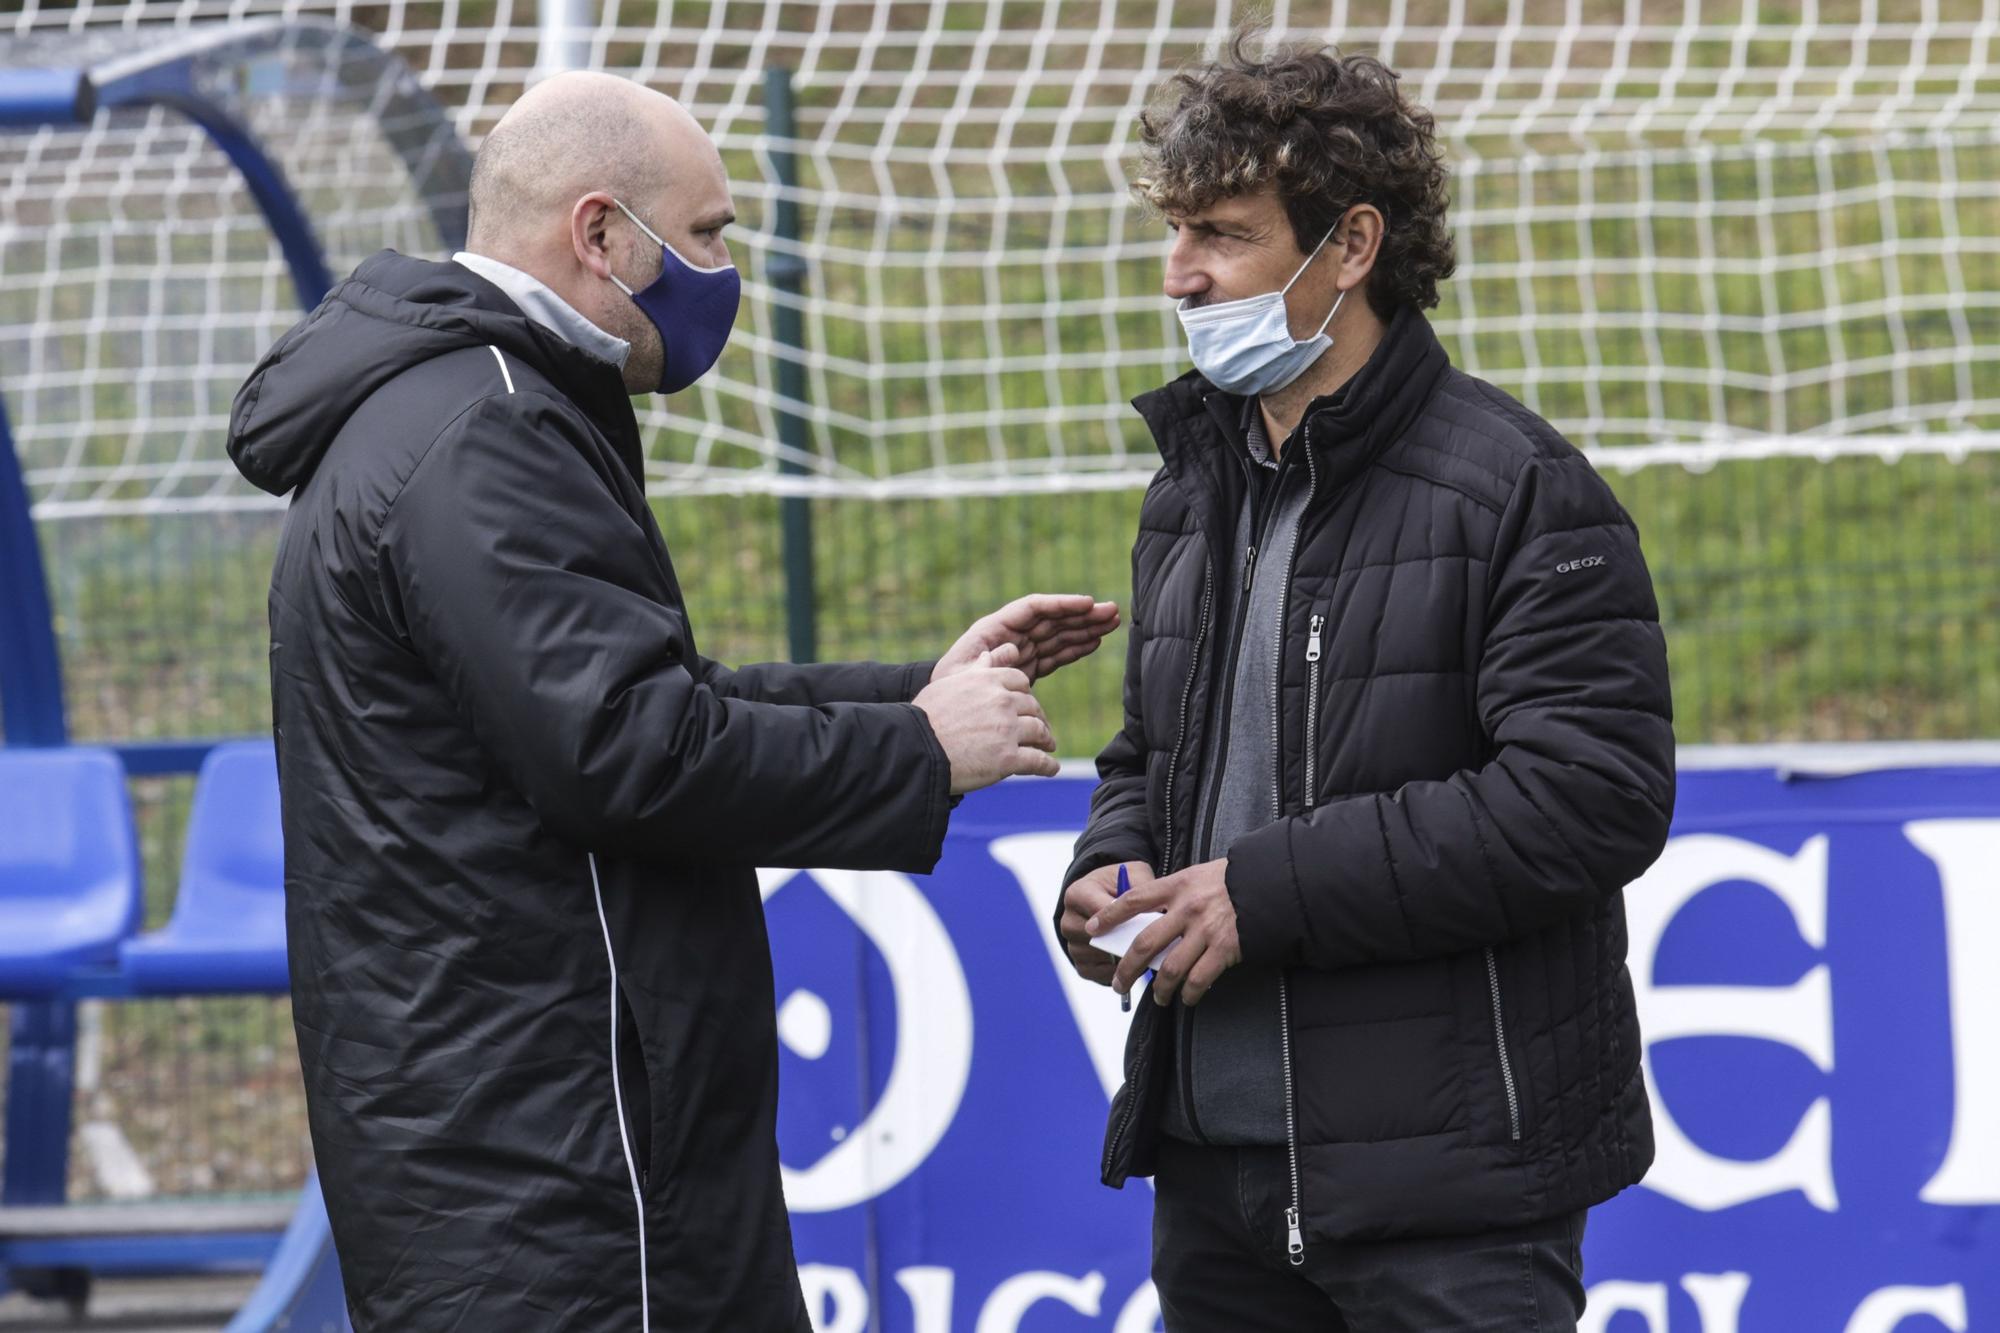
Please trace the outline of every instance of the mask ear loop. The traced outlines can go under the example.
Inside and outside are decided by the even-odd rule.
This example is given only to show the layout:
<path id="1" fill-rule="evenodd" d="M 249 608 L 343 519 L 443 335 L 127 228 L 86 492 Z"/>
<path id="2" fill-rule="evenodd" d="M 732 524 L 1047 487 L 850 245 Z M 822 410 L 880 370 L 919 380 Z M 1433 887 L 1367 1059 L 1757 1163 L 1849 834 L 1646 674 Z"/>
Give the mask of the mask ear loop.
<path id="1" fill-rule="evenodd" d="M 1314 335 L 1315 338 L 1324 333 L 1334 316 L 1338 311 L 1347 293 L 1343 290 L 1337 294 L 1336 300 L 1328 315 Z"/>
<path id="2" fill-rule="evenodd" d="M 1323 249 L 1339 226 L 1341 219 L 1337 219 L 1330 227 L 1314 250 L 1307 258 L 1279 294 L 1281 298 L 1288 293 L 1290 289 Z M 1337 294 L 1335 303 L 1313 336 L 1315 338 L 1323 334 L 1344 300 L 1347 291 L 1343 290 Z"/>
<path id="3" fill-rule="evenodd" d="M 655 233 L 635 214 L 614 196 L 613 203 L 622 212 L 650 239 L 664 248 L 671 248 Z M 607 268 L 607 276 L 628 297 L 636 295 L 633 290 Z"/>
<path id="4" fill-rule="evenodd" d="M 1334 233 L 1342 219 L 1337 219 L 1320 241 L 1280 292 L 1280 296 L 1288 294 L 1290 289 L 1323 249 Z"/>

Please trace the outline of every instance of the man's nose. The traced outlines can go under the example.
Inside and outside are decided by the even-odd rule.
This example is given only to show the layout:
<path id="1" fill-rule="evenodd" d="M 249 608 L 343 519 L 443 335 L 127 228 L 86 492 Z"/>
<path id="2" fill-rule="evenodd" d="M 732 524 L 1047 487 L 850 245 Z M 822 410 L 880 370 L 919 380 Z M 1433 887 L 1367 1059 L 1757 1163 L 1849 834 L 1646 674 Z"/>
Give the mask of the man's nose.
<path id="1" fill-rule="evenodd" d="M 1164 274 L 1163 291 L 1170 299 L 1179 300 L 1204 293 L 1210 285 L 1207 275 L 1193 262 L 1183 235 L 1176 235 L 1167 255 Z"/>

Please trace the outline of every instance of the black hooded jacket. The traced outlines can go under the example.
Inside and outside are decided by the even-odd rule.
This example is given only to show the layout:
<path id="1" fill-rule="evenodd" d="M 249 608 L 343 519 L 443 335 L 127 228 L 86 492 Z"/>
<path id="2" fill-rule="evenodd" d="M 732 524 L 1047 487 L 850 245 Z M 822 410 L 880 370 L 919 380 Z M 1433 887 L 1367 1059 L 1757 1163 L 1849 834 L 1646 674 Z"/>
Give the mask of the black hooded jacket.
<path id="1" fill-rule="evenodd" d="M 1279 668 L 1276 821 L 1232 845 L 1226 876 L 1244 960 L 1284 970 L 1284 994 L 1272 1013 L 1288 1052 L 1293 1186 L 1304 1241 L 1442 1235 L 1526 1224 L 1595 1204 L 1640 1179 L 1653 1157 L 1627 951 L 1622 891 L 1664 847 L 1674 795 L 1674 753 L 1665 646 L 1636 530 L 1589 463 L 1542 420 L 1495 388 L 1453 369 L 1422 314 L 1405 308 L 1343 394 L 1311 404 L 1289 447 L 1304 451 L 1312 496 L 1293 552 Z M 1200 765 L 1216 763 L 1211 706 L 1230 646 L 1214 615 L 1216 569 L 1228 569 L 1245 482 L 1235 432 L 1243 405 L 1192 373 L 1136 401 L 1166 460 L 1144 501 L 1135 548 L 1124 727 L 1101 754 L 1091 816 L 1067 880 L 1120 860 L 1183 869 L 1193 844 Z M 1127 1050 L 1127 1083 L 1114 1102 L 1102 1170 L 1108 1184 L 1151 1173 L 1165 1078 L 1179 1076 L 1173 1052 L 1177 1010 L 1140 1003 Z"/>
<path id="2" fill-rule="evenodd" d="M 620 373 L 525 317 L 499 290 L 464 268 L 383 253 L 367 261 L 273 347 L 237 395 L 229 451 L 244 475 L 272 493 L 293 492 L 270 589 L 271 669 L 281 778 L 294 1009 L 315 1150 L 356 1328 L 363 1331 L 806 1330 L 774 1140 L 777 1063 L 772 973 L 755 866 L 930 869 L 939 854 L 948 816 L 949 763 L 912 699 L 930 665 L 722 668 L 699 656 L 673 566 L 642 491 L 640 443 Z"/>

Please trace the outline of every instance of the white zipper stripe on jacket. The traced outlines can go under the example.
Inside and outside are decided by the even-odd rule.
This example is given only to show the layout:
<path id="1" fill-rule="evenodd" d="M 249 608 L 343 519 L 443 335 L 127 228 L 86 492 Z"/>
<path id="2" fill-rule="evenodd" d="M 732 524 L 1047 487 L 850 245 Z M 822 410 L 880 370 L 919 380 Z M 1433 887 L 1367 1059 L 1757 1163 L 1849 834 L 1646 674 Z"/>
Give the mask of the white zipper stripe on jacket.
<path id="1" fill-rule="evenodd" d="M 495 357 L 498 363 L 509 395 L 516 391 L 503 356 L 497 347 L 489 345 L 489 349 Z"/>
<path id="2" fill-rule="evenodd" d="M 618 1054 L 618 1017 L 620 993 L 616 960 L 604 907 L 597 864 L 593 853 L 587 855 L 595 903 L 611 975 L 610 994 L 610 1050 L 615 1113 L 617 1117 L 621 1146 L 634 1199 L 640 1262 L 641 1332 L 650 1333 L 650 1319 L 644 1197 L 631 1146 L 623 1103 Z M 509 394 L 515 393 L 515 389 L 504 359 L 498 348 L 488 345 L 498 363 Z"/>
<path id="3" fill-rule="evenodd" d="M 619 985 L 617 968 L 602 897 L 597 865 L 594 854 L 588 855 L 594 897 L 611 972 L 610 1007 L 611 1011 L 610 1038 L 614 1101 L 621 1143 L 633 1194 L 638 1231 L 642 1317 L 642 1333 L 650 1331 L 650 1320 L 647 1281 L 646 1234 L 643 1195 L 627 1129 L 618 1061 L 618 1029 Z"/>

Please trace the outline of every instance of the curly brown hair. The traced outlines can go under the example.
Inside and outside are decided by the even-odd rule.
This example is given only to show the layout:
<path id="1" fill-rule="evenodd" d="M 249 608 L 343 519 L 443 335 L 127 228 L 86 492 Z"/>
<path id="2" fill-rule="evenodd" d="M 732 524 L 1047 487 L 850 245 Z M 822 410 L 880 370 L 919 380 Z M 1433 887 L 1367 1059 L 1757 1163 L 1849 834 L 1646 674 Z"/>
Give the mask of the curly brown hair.
<path id="1" fill-rule="evenodd" d="M 1140 120 L 1142 151 L 1133 189 L 1146 202 L 1168 216 L 1188 216 L 1224 198 L 1274 186 L 1301 251 L 1310 251 L 1349 208 L 1370 203 L 1385 216 L 1384 236 L 1368 286 L 1371 304 L 1385 320 L 1403 303 L 1426 309 L 1438 303 L 1438 283 L 1454 272 L 1454 239 L 1447 223 L 1448 179 L 1430 112 L 1402 96 L 1398 74 L 1367 54 L 1343 55 L 1328 45 L 1264 44 L 1260 28 L 1239 29 L 1223 57 L 1183 70 L 1166 82 Z"/>

